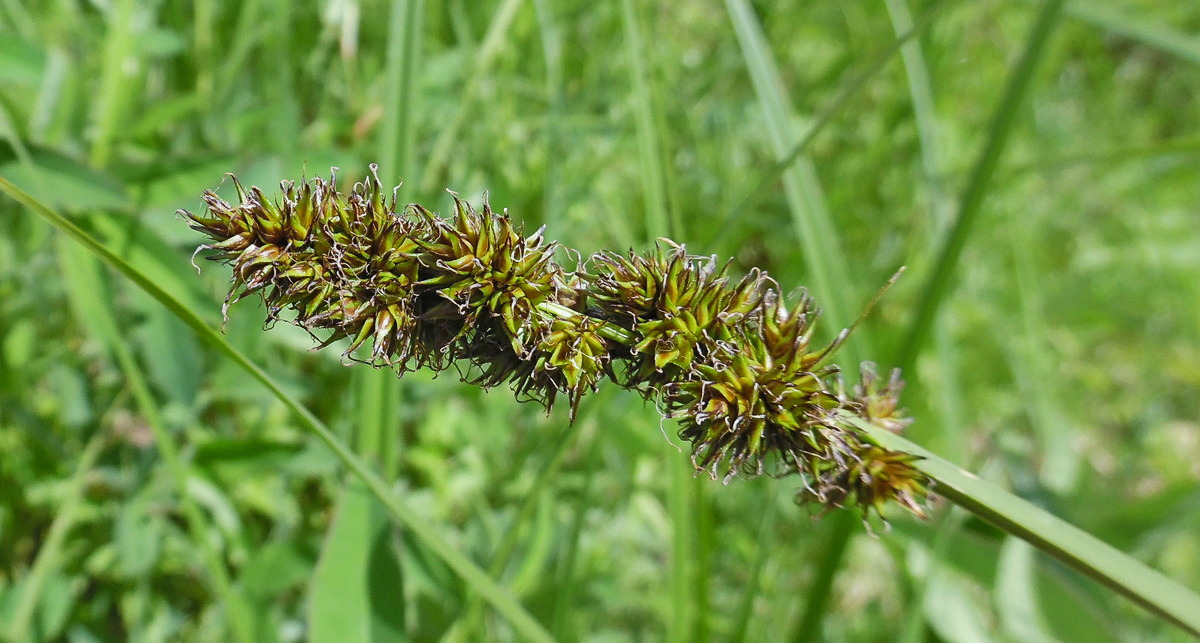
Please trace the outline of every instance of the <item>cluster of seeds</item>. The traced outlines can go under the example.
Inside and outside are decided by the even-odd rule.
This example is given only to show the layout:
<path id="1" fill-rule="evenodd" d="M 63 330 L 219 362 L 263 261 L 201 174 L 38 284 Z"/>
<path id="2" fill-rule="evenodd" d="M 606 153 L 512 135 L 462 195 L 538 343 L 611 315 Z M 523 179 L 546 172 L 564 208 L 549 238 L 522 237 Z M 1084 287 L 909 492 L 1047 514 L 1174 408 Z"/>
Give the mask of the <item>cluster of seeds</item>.
<path id="1" fill-rule="evenodd" d="M 233 178 L 239 203 L 234 205 L 207 191 L 203 215 L 182 211 L 192 228 L 209 236 L 213 259 L 233 264 L 232 285 L 223 309 L 250 294 L 261 295 L 271 324 L 286 310 L 289 321 L 312 332 L 324 346 L 349 337 L 346 358 L 398 370 L 458 368 L 465 381 L 487 387 L 506 383 L 519 395 L 551 407 L 559 393 L 568 398 L 572 419 L 582 396 L 607 379 L 655 401 L 666 417 L 678 420 L 680 437 L 691 444 L 693 465 L 716 478 L 797 473 L 804 482 L 799 497 L 834 507 L 850 502 L 877 511 L 892 500 L 920 515 L 928 480 L 912 464 L 913 456 L 880 448 L 844 419 L 848 413 L 897 432 L 907 424 L 896 403 L 902 385 L 896 373 L 885 384 L 864 364 L 860 385 L 847 392 L 830 358 L 846 334 L 824 348 L 811 346 L 816 310 L 806 295 L 789 308 L 776 283 L 760 270 L 734 280 L 716 259 L 687 255 L 683 246 L 664 239 L 650 255 L 599 253 L 569 272 L 557 264 L 558 245 L 515 228 L 507 212 L 495 213 L 485 201 L 481 212 L 455 196 L 453 217 L 444 219 L 415 204 L 398 209 L 394 190 L 388 198 L 372 164 L 370 177 L 342 195 L 333 179 L 281 183 L 282 197 L 272 202 L 256 187 L 247 190 Z"/>

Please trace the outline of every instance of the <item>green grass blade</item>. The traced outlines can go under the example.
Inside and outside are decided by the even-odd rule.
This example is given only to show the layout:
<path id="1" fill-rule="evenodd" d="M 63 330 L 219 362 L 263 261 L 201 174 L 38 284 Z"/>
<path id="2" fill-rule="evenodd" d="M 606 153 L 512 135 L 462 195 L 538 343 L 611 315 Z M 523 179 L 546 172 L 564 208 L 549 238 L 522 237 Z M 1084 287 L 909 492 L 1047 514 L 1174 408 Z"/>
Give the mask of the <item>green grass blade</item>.
<path id="1" fill-rule="evenodd" d="M 385 85 L 385 112 L 382 126 L 379 159 L 382 171 L 386 177 L 415 172 L 414 154 L 415 88 L 420 52 L 420 26 L 423 10 L 424 0 L 405 0 L 392 3 L 389 16 L 387 47 L 387 79 Z"/>
<path id="2" fill-rule="evenodd" d="M 7 180 L 0 178 L 0 189 L 88 249 L 108 265 L 120 272 L 174 313 L 205 341 L 246 371 L 263 385 L 292 412 L 303 425 L 325 443 L 346 466 L 361 479 L 388 510 L 394 520 L 408 529 L 431 551 L 462 577 L 465 582 L 492 604 L 494 608 L 510 621 L 523 638 L 536 641 L 549 641 L 553 638 L 511 597 L 466 556 L 456 550 L 422 517 L 413 512 L 389 489 L 387 484 L 333 434 L 325 424 L 286 391 L 263 370 L 177 299 L 72 222 L 34 199 Z"/>
<path id="3" fill-rule="evenodd" d="M 150 428 L 160 455 L 172 479 L 189 535 L 195 543 L 214 593 L 225 606 L 230 626 L 236 639 L 245 642 L 254 640 L 253 620 L 242 599 L 233 588 L 224 564 L 209 538 L 204 517 L 188 490 L 188 468 L 181 458 L 142 370 L 119 327 L 99 261 L 77 245 L 68 243 L 64 237 L 55 240 L 63 278 L 73 310 L 82 327 L 95 336 L 122 371 L 140 412 Z M 3 132 L 13 146 L 21 166 L 32 183 L 45 191 L 53 174 L 38 165 L 14 131 Z M 36 600 L 47 571 L 41 571 L 26 586 L 14 626 L 17 632 L 27 627 L 24 601 Z M 39 566 L 43 560 L 57 564 L 59 557 L 56 549 L 63 543 L 50 539 L 38 553 Z M 101 177 L 84 178 L 80 184 L 85 195 L 91 182 L 99 182 Z M 14 640 L 23 640 L 25 636 L 13 636 Z"/>
<path id="4" fill-rule="evenodd" d="M 760 515 L 760 521 L 755 531 L 759 536 L 758 547 L 749 573 L 745 591 L 740 599 L 729 637 L 729 641 L 738 642 L 750 640 L 751 623 L 755 603 L 760 594 L 762 573 L 771 555 L 771 537 L 774 531 L 776 521 L 777 503 L 767 502 Z"/>
<path id="5" fill-rule="evenodd" d="M 13 641 L 26 641 L 30 639 L 33 620 L 43 587 L 53 570 L 61 564 L 66 536 L 76 521 L 83 505 L 84 491 L 88 476 L 105 444 L 106 431 L 96 431 L 88 442 L 80 456 L 73 475 L 68 482 L 68 492 L 64 494 L 66 502 L 60 507 L 39 549 L 38 554 L 20 589 L 15 607 L 11 614 L 11 621 L 0 632 L 1 638 Z"/>
<path id="6" fill-rule="evenodd" d="M 855 418 L 849 420 L 883 447 L 915 454 L 923 457 L 916 465 L 937 483 L 936 492 L 1003 530 L 1028 542 L 1044 552 L 1118 592 L 1149 611 L 1173 623 L 1196 636 L 1200 636 L 1200 596 L 1179 583 L 1061 519 L 895 434 Z"/>
<path id="7" fill-rule="evenodd" d="M 565 156 L 563 146 L 564 95 L 562 41 L 552 7 L 547 0 L 533 0 L 545 63 L 547 112 L 543 146 L 551 159 Z M 550 162 L 545 165 L 544 205 L 542 212 L 542 221 L 553 228 L 563 216 L 563 197 L 564 188 L 562 180 L 563 170 L 558 162 Z"/>
<path id="8" fill-rule="evenodd" d="M 709 574 L 706 569 L 706 556 L 702 549 L 708 527 L 703 517 L 704 492 L 692 466 L 682 459 L 674 458 L 676 462 L 670 468 L 667 499 L 672 525 L 670 584 L 670 611 L 666 638 L 671 641 L 700 640 L 707 628 Z M 652 243 L 656 238 L 674 236 L 681 225 L 667 193 L 667 166 L 661 151 L 665 134 L 658 119 L 647 66 L 648 49 L 644 41 L 637 8 L 631 0 L 623 0 L 620 7 L 634 112 L 641 187 L 645 210 L 644 227 L 647 240 Z"/>
<path id="9" fill-rule="evenodd" d="M 726 5 L 763 112 L 776 161 L 757 187 L 725 219 L 741 216 L 777 177 L 783 180 L 785 194 L 799 238 L 814 295 L 822 301 L 830 328 L 847 327 L 853 318 L 850 312 L 855 296 L 848 262 L 818 181 L 814 165 L 804 152 L 820 130 L 831 122 L 869 78 L 894 56 L 903 40 L 886 49 L 851 83 L 847 86 L 802 136 L 796 136 L 791 123 L 792 109 L 784 92 L 781 78 L 758 20 L 746 0 L 727 0 Z M 823 571 L 809 589 L 797 635 L 801 641 L 819 635 L 819 619 L 836 573 L 840 567 L 844 544 L 853 538 L 855 521 L 838 520 L 829 536 L 834 546 L 824 560 Z M 862 355 L 871 353 L 867 336 L 860 334 L 854 343 L 843 349 L 848 363 L 856 363 Z"/>
<path id="10" fill-rule="evenodd" d="M 189 533 L 199 552 L 215 593 L 225 605 L 230 625 L 236 639 L 248 643 L 254 640 L 253 618 L 247 610 L 247 603 L 234 590 L 220 555 L 214 548 L 208 532 L 206 519 L 189 491 L 190 468 L 182 458 L 143 373 L 125 337 L 120 333 L 117 319 L 109 303 L 99 261 L 76 244 L 71 244 L 64 238 L 58 238 L 58 251 L 77 315 L 83 324 L 95 334 L 119 366 L 133 395 L 138 408 L 154 436 L 155 444 L 170 475 Z"/>
<path id="11" fill-rule="evenodd" d="M 945 0 L 940 0 L 925 11 L 917 22 L 897 36 L 896 40 L 875 54 L 856 76 L 845 84 L 828 104 L 817 113 L 802 135 L 787 153 L 783 155 L 763 174 L 753 188 L 746 191 L 724 215 L 716 233 L 708 239 L 705 245 L 711 245 L 724 237 L 729 226 L 748 213 L 781 177 L 788 168 L 805 154 L 816 137 L 841 114 L 867 82 L 886 66 L 898 52 L 931 25 L 935 16 L 948 4 Z"/>
<path id="12" fill-rule="evenodd" d="M 665 170 L 660 153 L 662 133 L 654 116 L 654 99 L 651 93 L 649 75 L 646 65 L 647 49 L 642 37 L 641 26 L 632 0 L 622 0 L 621 8 L 633 102 L 639 165 L 646 211 L 646 228 L 648 240 L 652 243 L 658 237 L 671 236 L 679 229 L 678 216 L 672 211 L 669 215 L 665 183 Z"/>
<path id="13" fill-rule="evenodd" d="M 859 525 L 859 518 L 851 511 L 840 511 L 827 517 L 830 524 L 826 530 L 821 556 L 807 595 L 801 601 L 803 609 L 799 621 L 789 639 L 794 642 L 801 642 L 819 640 L 823 619 L 826 615 L 826 609 L 832 594 L 832 587 L 848 547 Z"/>
<path id="14" fill-rule="evenodd" d="M 924 183 L 928 195 L 931 241 L 944 232 L 952 215 L 953 205 L 942 178 L 944 164 L 938 143 L 943 129 L 936 108 L 930 73 L 919 40 L 906 40 L 900 49 L 918 137 Z M 964 395 L 957 376 L 958 351 L 951 337 L 946 318 L 939 318 L 934 321 L 933 336 L 935 356 L 942 379 L 936 390 L 938 415 L 921 424 L 935 424 L 938 433 L 935 440 L 940 450 L 953 460 L 964 457 L 966 447 L 963 433 L 957 429 L 965 424 L 962 413 Z M 926 614 L 924 607 L 932 582 L 941 571 L 948 542 L 958 534 L 964 512 L 956 511 L 939 516 L 931 549 L 930 567 L 911 589 L 902 625 L 897 628 L 899 643 L 915 643 L 924 639 Z M 915 30 L 907 0 L 884 0 L 898 38 Z"/>
<path id="15" fill-rule="evenodd" d="M 967 240 L 980 212 L 984 198 L 1019 111 L 1019 107 L 1031 82 L 1049 37 L 1059 17 L 1064 0 L 1049 0 L 1042 8 L 1029 34 L 1022 52 L 1008 79 L 1001 99 L 997 105 L 989 129 L 988 136 L 961 197 L 957 216 L 942 246 L 934 267 L 923 289 L 923 296 L 905 339 L 901 345 L 897 365 L 910 374 L 918 352 L 930 333 L 934 318 L 951 287 L 953 278 Z"/>
<path id="16" fill-rule="evenodd" d="M 476 54 L 469 74 L 461 86 L 463 91 L 459 99 L 458 109 L 449 124 L 441 129 L 428 158 L 420 183 L 423 192 L 432 192 L 438 188 L 437 182 L 441 180 L 459 140 L 460 132 L 475 106 L 484 75 L 489 71 L 505 40 L 523 0 L 505 0 L 495 14 Z"/>
<path id="17" fill-rule="evenodd" d="M 855 286 L 837 229 L 830 214 L 812 160 L 799 153 L 792 161 L 792 148 L 805 141 L 795 133 L 792 123 L 793 110 L 785 93 L 780 75 L 760 24 L 747 0 L 727 0 L 726 5 L 762 110 L 773 153 L 778 162 L 790 161 L 782 175 L 785 194 L 803 253 L 814 297 L 823 303 L 825 318 L 831 328 L 847 327 L 855 317 L 850 312 L 855 301 Z M 865 336 L 858 336 L 856 342 L 842 350 L 848 362 L 855 363 L 855 354 L 869 354 Z"/>
<path id="18" fill-rule="evenodd" d="M 1114 10 L 1106 3 L 1080 2 L 1076 1 L 1067 4 L 1064 11 L 1067 15 L 1105 30 L 1113 34 L 1138 42 L 1185 61 L 1200 65 L 1200 38 L 1188 34 L 1163 25 L 1135 19 L 1120 10 Z"/>

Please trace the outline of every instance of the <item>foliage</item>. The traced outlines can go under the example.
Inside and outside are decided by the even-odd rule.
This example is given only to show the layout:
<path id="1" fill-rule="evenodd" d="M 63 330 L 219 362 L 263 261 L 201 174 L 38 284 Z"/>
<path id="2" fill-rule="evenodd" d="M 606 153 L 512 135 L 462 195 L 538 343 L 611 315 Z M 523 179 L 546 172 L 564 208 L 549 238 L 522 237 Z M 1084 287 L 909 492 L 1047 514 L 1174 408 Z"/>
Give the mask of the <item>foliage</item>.
<path id="1" fill-rule="evenodd" d="M 1038 11 L 1038 3 L 775 3 L 497 2 L 288 4 L 116 0 L 110 3 L 3 2 L 0 11 L 0 174 L 57 208 L 196 312 L 212 308 L 229 275 L 187 265 L 194 237 L 172 212 L 201 205 L 197 196 L 234 170 L 249 186 L 341 166 L 344 179 L 378 159 L 388 184 L 403 176 L 402 200 L 434 204 L 449 184 L 477 203 L 483 190 L 532 230 L 543 223 L 565 247 L 649 249 L 660 235 L 687 241 L 690 252 L 733 256 L 736 273 L 758 265 L 784 284 L 807 284 L 824 309 L 824 343 L 901 263 L 911 269 L 842 350 L 849 362 L 897 354 L 971 170 L 990 135 L 1006 79 Z M 124 279 L 109 273 L 9 199 L 0 202 L 0 623 L 12 624 L 30 585 L 37 589 L 28 631 L 38 639 L 225 638 L 301 639 L 306 633 L 513 638 L 513 630 L 409 530 L 394 530 L 279 400 Z M 339 433 L 450 544 L 485 568 L 554 635 L 563 638 L 781 639 L 821 630 L 828 639 L 1171 640 L 1175 631 L 1090 581 L 1050 563 L 982 521 L 948 510 L 923 523 L 897 516 L 889 533 L 870 536 L 843 513 L 815 522 L 792 504 L 792 490 L 766 479 L 721 486 L 694 476 L 678 445 L 656 434 L 656 410 L 602 389 L 580 402 L 576 423 L 445 378 L 346 368 L 295 327 L 264 334 L 248 315 L 232 316 L 226 338 Z M 1200 361 L 1196 158 L 1197 10 L 1189 4 L 1126 0 L 1100 12 L 1069 3 L 1043 51 L 953 272 L 952 288 L 906 378 L 911 439 L 1036 502 L 1191 587 L 1198 585 Z M 385 591 L 340 594 L 349 577 Z M 794 162 L 770 178 L 772 165 L 807 140 Z M 833 598 L 810 622 L 826 578 Z M 897 48 L 889 44 L 914 26 L 921 33 Z"/>

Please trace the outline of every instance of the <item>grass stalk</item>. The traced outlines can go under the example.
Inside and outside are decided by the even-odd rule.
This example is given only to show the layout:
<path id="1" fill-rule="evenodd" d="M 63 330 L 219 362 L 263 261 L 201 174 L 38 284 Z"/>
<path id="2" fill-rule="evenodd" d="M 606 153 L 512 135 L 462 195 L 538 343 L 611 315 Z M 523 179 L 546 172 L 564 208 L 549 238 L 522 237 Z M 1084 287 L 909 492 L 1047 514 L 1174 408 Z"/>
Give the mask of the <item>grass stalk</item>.
<path id="1" fill-rule="evenodd" d="M 942 129 L 936 108 L 931 78 L 919 40 L 913 39 L 903 43 L 900 52 L 905 70 L 909 95 L 918 136 L 923 180 L 928 200 L 931 237 L 933 243 L 946 230 L 952 215 L 952 200 L 942 181 L 944 162 L 938 145 Z M 959 428 L 965 424 L 962 418 L 963 394 L 956 375 L 957 353 L 945 319 L 940 317 L 934 321 L 933 340 L 938 369 L 942 376 L 937 390 L 939 414 L 936 420 L 940 449 L 953 460 L 962 458 L 966 451 Z M 959 533 L 965 512 L 951 511 L 938 516 L 929 568 L 924 578 L 911 587 L 907 601 L 909 608 L 898 632 L 901 643 L 917 643 L 925 638 L 925 597 L 933 580 L 940 572 L 944 555 L 952 538 Z M 914 32 L 913 20 L 906 0 L 884 0 L 896 35 Z"/>
<path id="2" fill-rule="evenodd" d="M 827 612 L 827 607 L 832 596 L 832 588 L 848 547 L 858 529 L 859 521 L 857 516 L 851 512 L 839 511 L 827 517 L 829 525 L 819 557 L 816 573 L 805 598 L 801 599 L 803 604 L 800 620 L 789 639 L 795 643 L 802 643 L 819 639 L 821 635 L 822 621 Z"/>
<path id="3" fill-rule="evenodd" d="M 786 198 L 799 241 L 806 258 L 805 267 L 810 277 L 814 297 L 823 302 L 826 318 L 832 328 L 846 327 L 853 319 L 850 302 L 854 300 L 854 284 L 840 238 L 829 211 L 813 163 L 808 157 L 799 154 L 781 174 Z M 773 154 L 778 161 L 787 160 L 797 142 L 804 142 L 796 134 L 792 125 L 793 112 L 771 51 L 758 19 L 747 0 L 727 0 L 726 4 L 762 111 Z M 855 362 L 860 351 L 870 352 L 864 345 L 866 337 L 859 335 L 856 344 L 847 348 L 848 361 Z"/>
<path id="4" fill-rule="evenodd" d="M 398 0 L 391 4 L 388 25 L 386 80 L 384 102 L 384 114 L 380 140 L 379 159 L 384 172 L 390 174 L 415 172 L 415 114 L 416 80 L 419 64 L 421 40 L 420 35 L 424 0 Z"/>

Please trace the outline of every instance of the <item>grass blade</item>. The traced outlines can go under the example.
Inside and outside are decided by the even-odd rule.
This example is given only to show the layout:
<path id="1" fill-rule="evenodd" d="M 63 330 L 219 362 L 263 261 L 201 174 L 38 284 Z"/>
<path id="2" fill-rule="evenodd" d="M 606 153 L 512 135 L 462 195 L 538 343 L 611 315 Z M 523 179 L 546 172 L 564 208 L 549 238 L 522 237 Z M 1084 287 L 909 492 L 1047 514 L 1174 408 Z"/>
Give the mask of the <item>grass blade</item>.
<path id="1" fill-rule="evenodd" d="M 525 639 L 536 641 L 549 641 L 553 638 L 511 597 L 466 556 L 456 550 L 426 521 L 407 507 L 389 488 L 387 484 L 333 434 L 324 423 L 287 392 L 264 371 L 176 298 L 130 265 L 112 251 L 62 215 L 48 208 L 8 181 L 0 177 L 0 191 L 4 192 L 77 241 L 111 267 L 120 272 L 174 313 L 205 341 L 246 371 L 262 384 L 286 406 L 308 430 L 317 435 L 352 472 L 357 475 L 383 504 L 395 521 L 408 529 L 431 551 L 462 577 L 465 582 L 493 605 Z"/>
<path id="2" fill-rule="evenodd" d="M 803 253 L 814 296 L 823 302 L 825 318 L 830 328 L 845 328 L 853 321 L 851 302 L 856 301 L 854 283 L 836 226 L 826 204 L 813 162 L 806 156 L 792 150 L 808 143 L 803 138 L 797 137 L 791 124 L 792 110 L 783 87 L 782 80 L 759 22 L 747 0 L 726 0 L 727 9 L 736 32 L 762 110 L 773 151 L 782 170 L 784 190 Z M 855 342 L 842 349 L 848 363 L 856 363 L 861 354 L 870 354 L 867 337 L 860 334 Z"/>
<path id="3" fill-rule="evenodd" d="M 950 289 L 953 276 L 974 223 L 978 216 L 991 179 L 1012 129 L 1020 105 L 1031 82 L 1045 46 L 1060 14 L 1064 0 L 1049 0 L 1043 6 L 1030 32 L 1020 58 L 1008 78 L 1003 95 L 995 110 L 987 139 L 961 197 L 957 216 L 941 248 L 934 268 L 923 289 L 923 296 L 905 339 L 901 346 L 896 364 L 910 374 L 918 352 L 929 334 L 935 316 Z"/>
<path id="4" fill-rule="evenodd" d="M 381 134 L 380 164 L 385 175 L 394 176 L 399 173 L 415 173 L 414 152 L 414 109 L 415 87 L 420 49 L 420 26 L 423 10 L 424 0 L 405 0 L 392 3 L 389 18 L 387 57 L 387 81 L 385 87 L 385 113 Z"/>
<path id="5" fill-rule="evenodd" d="M 660 153 L 662 146 L 662 134 L 655 119 L 654 98 L 650 89 L 650 82 L 646 65 L 647 49 L 643 41 L 640 23 L 632 0 L 623 0 L 621 4 L 630 79 L 633 90 L 634 113 L 636 126 L 639 165 L 641 173 L 646 211 L 646 224 L 647 236 L 651 244 L 657 237 L 672 236 L 680 227 L 678 213 L 669 208 L 665 185 L 665 164 Z"/>
<path id="6" fill-rule="evenodd" d="M 913 39 L 920 35 L 931 24 L 933 19 L 948 2 L 940 0 L 923 13 L 917 23 L 897 36 L 896 40 L 875 54 L 859 73 L 844 85 L 830 102 L 815 116 L 802 135 L 787 153 L 781 156 L 761 177 L 752 189 L 745 192 L 725 214 L 720 225 L 715 228 L 719 231 L 708 239 L 704 246 L 711 246 L 739 218 L 752 209 L 769 190 L 770 186 L 780 179 L 788 168 L 805 154 L 817 135 L 833 122 L 871 78 L 885 67 L 887 63 Z"/>
<path id="7" fill-rule="evenodd" d="M 937 482 L 937 493 L 1007 532 L 1028 542 L 1044 552 L 1118 592 L 1149 611 L 1173 623 L 1195 636 L 1200 636 L 1200 596 L 1177 582 L 1063 520 L 932 453 L 900 436 L 857 419 L 849 420 L 883 447 L 915 454 L 923 457 L 916 465 Z"/>
<path id="8" fill-rule="evenodd" d="M 1069 2 L 1064 9 L 1066 14 L 1122 37 L 1138 42 L 1188 62 L 1200 64 L 1200 40 L 1194 36 L 1165 26 L 1135 19 L 1121 11 L 1112 9 L 1105 3 L 1079 2 Z"/>
<path id="9" fill-rule="evenodd" d="M 428 158 L 420 183 L 423 192 L 433 192 L 449 164 L 456 145 L 459 141 L 460 131 L 466 123 L 467 118 L 475 107 L 483 77 L 489 71 L 507 36 L 522 0 L 505 0 L 493 17 L 483 40 L 476 54 L 469 74 L 462 84 L 463 92 L 459 99 L 459 107 L 447 126 L 442 127 Z"/>
<path id="10" fill-rule="evenodd" d="M 89 474 L 105 444 L 106 431 L 97 431 L 87 443 L 76 465 L 75 472 L 67 483 L 69 490 L 65 495 L 67 501 L 60 507 L 40 547 L 33 565 L 22 583 L 10 621 L 0 633 L 7 641 L 30 641 L 31 627 L 42 589 L 54 568 L 61 563 L 66 535 L 74 524 L 83 505 L 84 489 Z"/>

